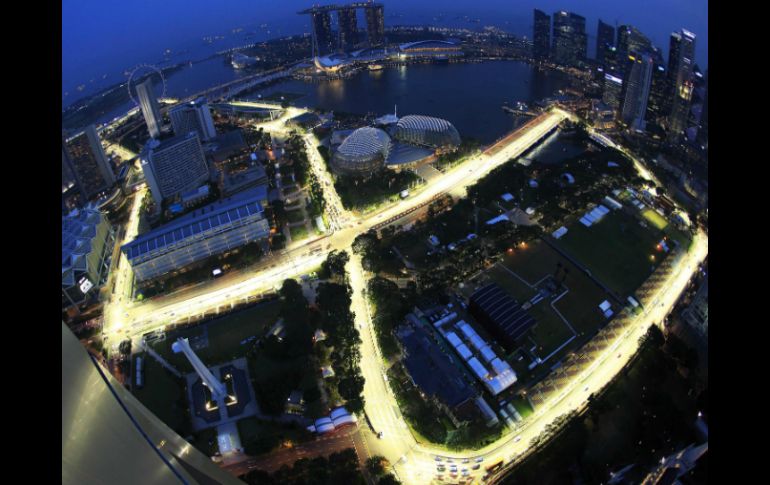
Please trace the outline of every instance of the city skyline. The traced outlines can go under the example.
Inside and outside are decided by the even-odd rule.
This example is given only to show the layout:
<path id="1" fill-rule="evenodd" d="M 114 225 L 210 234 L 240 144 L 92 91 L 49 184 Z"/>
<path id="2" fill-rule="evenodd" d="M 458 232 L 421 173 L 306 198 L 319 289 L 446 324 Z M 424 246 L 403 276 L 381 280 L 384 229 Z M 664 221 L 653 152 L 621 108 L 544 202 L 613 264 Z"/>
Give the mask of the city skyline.
<path id="1" fill-rule="evenodd" d="M 683 21 L 662 36 L 635 20 L 607 17 L 637 12 L 598 0 L 595 6 L 533 4 L 518 27 L 500 0 L 475 9 L 465 0 L 422 4 L 425 21 L 380 1 L 293 8 L 294 24 L 308 35 L 282 37 L 264 22 L 261 33 L 235 29 L 227 35 L 204 33 L 205 26 L 230 22 L 246 2 L 229 0 L 215 8 L 195 0 L 183 8 L 173 0 L 167 5 L 136 3 L 127 8 L 143 23 L 135 54 L 167 35 L 197 32 L 198 40 L 178 52 L 167 46 L 164 60 L 134 68 L 127 83 L 117 84 L 62 111 L 60 139 L 62 154 L 62 366 L 88 375 L 89 385 L 62 374 L 62 483 L 138 480 L 119 469 L 140 460 L 155 471 L 145 482 L 341 485 L 428 485 L 434 483 L 611 483 L 708 482 L 708 246 L 709 216 L 708 69 L 695 61 L 708 36 Z M 103 25 L 123 7 L 80 25 L 82 43 Z M 88 387 L 110 398 L 85 409 L 77 392 Z M 259 14 L 269 16 L 290 7 L 265 4 Z M 114 45 L 114 65 L 133 56 Z M 102 433 L 105 415 L 118 424 Z M 442 14 L 463 7 L 472 13 Z"/>
<path id="2" fill-rule="evenodd" d="M 297 11 L 311 6 L 312 2 L 300 0 L 263 5 L 263 9 L 254 9 L 254 3 L 246 0 L 227 0 L 228 8 L 212 10 L 209 0 L 163 2 L 159 5 L 153 2 L 153 9 L 161 18 L 176 17 L 179 29 L 169 33 L 163 24 L 151 29 L 136 13 L 149 6 L 118 2 L 113 9 L 99 9 L 100 21 L 92 20 L 96 6 L 95 0 L 88 0 L 74 5 L 67 1 L 63 3 L 62 73 L 63 77 L 62 93 L 64 105 L 114 83 L 125 81 L 124 71 L 142 63 L 156 64 L 162 61 L 165 49 L 192 54 L 193 59 L 200 59 L 219 50 L 278 37 L 311 32 L 309 19 L 295 15 Z M 438 10 L 449 14 L 440 24 L 455 27 L 479 28 L 479 25 L 455 20 L 453 13 L 482 17 L 482 25 L 495 25 L 531 39 L 531 12 L 535 7 L 550 15 L 559 10 L 571 11 L 586 17 L 586 31 L 589 37 L 588 56 L 595 57 L 596 31 L 600 19 L 614 27 L 627 24 L 635 26 L 648 35 L 655 45 L 667 52 L 669 34 L 684 27 L 703 39 L 696 47 L 696 61 L 704 70 L 708 64 L 708 29 L 707 2 L 694 1 L 673 3 L 661 0 L 659 6 L 642 3 L 621 4 L 609 1 L 592 2 L 590 6 L 577 0 L 548 0 L 513 4 L 499 0 L 480 4 L 467 0 L 440 3 Z M 384 1 L 387 11 L 385 21 L 386 28 L 397 24 L 436 23 L 427 6 L 402 0 Z M 202 37 L 222 35 L 227 38 L 215 42 L 206 51 Z M 242 36 L 251 30 L 259 33 L 256 37 L 246 39 Z M 663 9 L 669 13 L 662 19 L 652 13 Z M 245 31 L 236 35 L 230 31 L 240 26 Z M 359 19 L 358 30 L 366 27 L 365 21 Z M 146 34 L 138 37 L 132 33 L 140 29 Z M 84 85 L 84 91 L 80 92 L 75 88 Z M 267 22 L 268 30 L 259 28 Z M 392 17 L 397 12 L 404 17 Z"/>

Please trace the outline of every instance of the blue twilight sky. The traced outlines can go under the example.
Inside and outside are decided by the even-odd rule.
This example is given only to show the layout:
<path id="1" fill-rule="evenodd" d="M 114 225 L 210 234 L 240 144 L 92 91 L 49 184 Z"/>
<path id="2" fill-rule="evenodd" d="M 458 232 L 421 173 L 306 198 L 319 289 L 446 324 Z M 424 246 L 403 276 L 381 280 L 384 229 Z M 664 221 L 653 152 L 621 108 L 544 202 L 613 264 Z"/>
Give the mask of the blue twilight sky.
<path id="1" fill-rule="evenodd" d="M 315 3 L 349 3 L 345 1 L 273 0 L 62 0 L 62 92 L 74 92 L 77 86 L 83 84 L 94 89 L 99 85 L 108 85 L 124 79 L 122 72 L 139 63 L 159 63 L 166 48 L 176 51 L 188 50 L 185 55 L 194 59 L 206 57 L 217 50 L 259 40 L 309 31 L 309 19 L 295 13 Z M 612 24 L 628 23 L 636 26 L 668 55 L 668 37 L 671 32 L 684 27 L 696 34 L 696 60 L 703 68 L 707 66 L 708 44 L 708 0 L 382 0 L 385 6 L 385 26 L 419 24 L 477 27 L 492 24 L 514 33 L 532 37 L 532 9 L 538 8 L 549 13 L 564 9 L 586 17 L 589 37 L 589 55 L 593 55 L 598 18 Z M 257 31 L 261 37 L 243 41 L 244 32 L 239 37 L 231 34 L 231 29 L 242 27 L 246 31 Z M 224 34 L 225 38 L 206 48 L 202 37 Z M 461 18 L 466 15 L 480 19 L 480 24 L 470 23 Z"/>

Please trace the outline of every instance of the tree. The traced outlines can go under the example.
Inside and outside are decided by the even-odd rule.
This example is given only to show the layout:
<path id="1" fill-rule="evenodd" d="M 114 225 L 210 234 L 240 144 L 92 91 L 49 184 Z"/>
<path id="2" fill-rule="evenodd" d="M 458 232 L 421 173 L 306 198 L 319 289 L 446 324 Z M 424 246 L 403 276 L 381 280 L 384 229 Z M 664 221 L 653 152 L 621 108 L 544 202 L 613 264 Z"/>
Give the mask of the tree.
<path id="1" fill-rule="evenodd" d="M 345 267 L 349 260 L 349 254 L 345 251 L 332 250 L 328 255 L 325 261 L 323 262 L 321 271 L 323 276 L 327 278 L 335 275 L 346 276 Z"/>
<path id="2" fill-rule="evenodd" d="M 289 356 L 309 355 L 312 351 L 312 342 L 313 328 L 310 323 L 311 315 L 308 303 L 303 294 L 301 285 L 292 279 L 285 280 L 279 293 L 281 298 L 281 305 L 280 314 L 284 321 L 286 336 L 285 340 Z"/>
<path id="3" fill-rule="evenodd" d="M 369 472 L 372 476 L 377 477 L 385 473 L 385 465 L 387 461 L 382 455 L 376 455 L 369 458 L 366 463 L 366 467 Z"/>
<path id="4" fill-rule="evenodd" d="M 387 474 L 379 478 L 378 485 L 399 485 L 402 483 L 396 479 L 394 475 L 390 474 Z"/>

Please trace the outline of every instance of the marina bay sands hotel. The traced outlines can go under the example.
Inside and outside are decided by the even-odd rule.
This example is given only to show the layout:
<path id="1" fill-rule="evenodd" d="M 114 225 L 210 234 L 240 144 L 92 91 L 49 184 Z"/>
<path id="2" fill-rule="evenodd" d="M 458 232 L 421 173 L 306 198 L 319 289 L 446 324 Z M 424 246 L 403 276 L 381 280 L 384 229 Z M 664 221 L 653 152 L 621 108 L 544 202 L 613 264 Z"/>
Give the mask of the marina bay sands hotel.
<path id="1" fill-rule="evenodd" d="M 367 2 L 359 2 L 345 5 L 337 5 L 315 6 L 297 13 L 302 14 L 307 14 L 311 16 L 313 56 L 323 56 L 335 52 L 345 52 L 361 47 L 376 47 L 384 44 L 384 7 L 381 3 Z M 365 41 L 359 38 L 357 10 L 363 10 L 366 23 L 367 37 Z M 336 12 L 337 20 L 337 32 L 332 31 L 331 12 Z"/>

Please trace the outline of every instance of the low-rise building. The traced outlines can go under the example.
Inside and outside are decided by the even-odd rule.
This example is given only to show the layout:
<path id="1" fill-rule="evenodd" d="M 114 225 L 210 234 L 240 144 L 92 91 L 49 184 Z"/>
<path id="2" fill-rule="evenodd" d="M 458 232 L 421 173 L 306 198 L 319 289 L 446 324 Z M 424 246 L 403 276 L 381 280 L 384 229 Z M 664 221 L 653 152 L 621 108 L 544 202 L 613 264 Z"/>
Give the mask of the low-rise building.
<path id="1" fill-rule="evenodd" d="M 266 191 L 268 181 L 268 177 L 263 167 L 258 163 L 246 169 L 238 171 L 227 169 L 223 173 L 221 185 L 221 193 L 225 196 L 230 196 L 241 191 L 259 186 L 264 186 Z"/>
<path id="2" fill-rule="evenodd" d="M 460 409 L 465 403 L 474 398 L 476 394 L 466 381 L 459 368 L 452 363 L 447 355 L 432 340 L 426 331 L 419 326 L 404 325 L 398 330 L 397 335 L 403 349 L 404 355 L 403 363 L 413 383 L 425 397 L 432 400 L 454 420 L 458 420 L 455 416 L 455 410 Z"/>
<path id="3" fill-rule="evenodd" d="M 123 246 L 122 250 L 132 267 L 138 281 L 146 281 L 181 269 L 191 264 L 253 242 L 266 242 L 270 233 L 270 226 L 264 216 L 257 192 L 247 191 L 235 196 L 224 199 L 198 209 L 167 224 L 140 236 Z"/>

